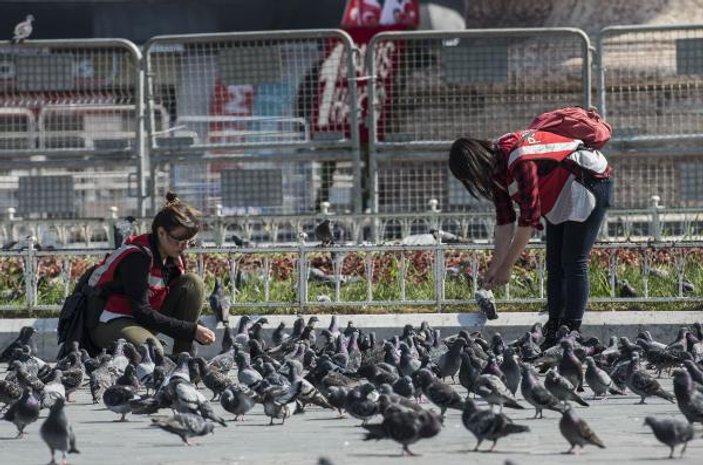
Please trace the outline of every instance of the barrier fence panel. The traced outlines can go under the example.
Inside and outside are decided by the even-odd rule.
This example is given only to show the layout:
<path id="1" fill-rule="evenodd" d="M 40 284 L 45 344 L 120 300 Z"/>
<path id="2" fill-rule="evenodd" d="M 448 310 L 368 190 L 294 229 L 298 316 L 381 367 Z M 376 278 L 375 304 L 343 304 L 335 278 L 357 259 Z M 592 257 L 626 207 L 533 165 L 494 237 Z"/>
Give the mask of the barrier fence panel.
<path id="1" fill-rule="evenodd" d="M 42 218 L 77 218 L 102 216 L 109 206 L 116 205 L 123 211 L 140 214 L 139 159 L 143 156 L 141 115 L 143 111 L 142 84 L 140 74 L 141 53 L 133 43 L 119 39 L 89 39 L 85 40 L 33 40 L 18 44 L 0 41 L 0 158 L 3 168 L 0 178 L 0 208 L 16 207 L 19 216 Z"/>
<path id="2" fill-rule="evenodd" d="M 151 170 L 168 173 L 167 184 L 206 212 L 214 213 L 220 204 L 226 214 L 275 214 L 313 212 L 325 201 L 331 201 L 341 209 L 359 211 L 361 173 L 357 117 L 355 49 L 349 36 L 340 30 L 311 30 L 154 37 L 145 46 L 148 104 L 153 121 L 156 107 L 163 107 L 168 115 L 168 127 L 164 130 L 150 124 L 149 139 Z M 153 207 L 157 206 L 166 186 L 153 183 Z"/>
<path id="3" fill-rule="evenodd" d="M 221 278 L 230 296 L 234 312 L 300 312 L 352 307 L 405 311 L 411 307 L 438 310 L 466 310 L 475 308 L 473 294 L 490 259 L 490 245 L 449 244 L 349 246 L 325 248 L 302 241 L 296 245 L 255 248 L 191 248 L 186 255 L 187 266 L 203 277 L 208 288 L 212 288 L 215 276 Z M 700 264 L 703 256 L 700 242 L 678 243 L 653 242 L 641 244 L 597 244 L 591 256 L 591 302 L 622 304 L 675 302 L 693 304 L 702 303 Z M 54 311 L 59 309 L 63 300 L 85 269 L 110 251 L 105 249 L 58 251 L 37 251 L 29 244 L 23 251 L 0 251 L 0 311 L 33 314 L 38 311 Z M 546 295 L 546 274 L 543 245 L 532 244 L 516 265 L 510 283 L 495 291 L 498 304 L 544 304 Z"/>
<path id="4" fill-rule="evenodd" d="M 700 75 L 703 71 L 703 24 L 691 25 L 653 26 L 616 26 L 604 28 L 598 36 L 598 76 L 599 108 L 614 128 L 614 141 L 655 141 L 695 139 L 703 139 L 703 88 Z"/>
<path id="5" fill-rule="evenodd" d="M 374 212 L 407 212 L 425 208 L 429 199 L 436 198 L 442 211 L 477 209 L 476 205 L 450 177 L 446 165 L 446 151 L 453 140 L 459 137 L 495 138 L 509 131 L 525 127 L 537 114 L 555 107 L 570 105 L 590 105 L 590 47 L 587 35 L 579 29 L 511 29 L 428 32 L 389 32 L 376 35 L 369 46 L 371 53 L 367 55 L 367 67 L 374 83 L 369 98 L 374 103 L 368 116 L 370 123 L 371 182 Z M 431 155 L 428 150 L 442 152 Z"/>

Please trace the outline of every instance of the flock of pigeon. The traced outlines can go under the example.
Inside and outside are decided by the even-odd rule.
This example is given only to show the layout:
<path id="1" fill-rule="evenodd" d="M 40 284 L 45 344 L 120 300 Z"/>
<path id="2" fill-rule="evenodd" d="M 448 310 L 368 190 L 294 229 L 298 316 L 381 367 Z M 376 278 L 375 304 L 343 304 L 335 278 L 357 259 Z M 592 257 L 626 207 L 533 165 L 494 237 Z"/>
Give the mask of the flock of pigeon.
<path id="1" fill-rule="evenodd" d="M 183 353 L 171 359 L 151 340 L 138 348 L 120 339 L 111 350 L 92 357 L 75 344 L 67 355 L 52 366 L 37 357 L 30 327 L 23 328 L 16 340 L 0 354 L 0 361 L 9 364 L 5 379 L 0 380 L 0 399 L 4 412 L 3 419 L 16 425 L 18 439 L 39 419 L 42 408 L 50 411 L 38 430 L 53 455 L 79 452 L 66 412 L 72 394 L 87 384 L 95 404 L 102 403 L 124 421 L 128 415 L 151 416 L 151 425 L 175 435 L 190 446 L 191 438 L 212 433 L 217 426 L 227 427 L 222 409 L 240 420 L 260 403 L 272 426 L 310 408 L 330 409 L 332 415 L 349 416 L 362 421 L 366 440 L 392 439 L 402 447 L 401 455 L 414 455 L 409 446 L 440 434 L 447 409 L 461 410 L 461 422 L 477 439 L 475 450 L 488 440 L 492 451 L 499 439 L 531 430 L 527 424 L 515 424 L 503 409 L 535 408 L 535 419 L 546 409 L 561 413 L 558 428 L 572 452 L 589 445 L 605 448 L 605 443 L 577 413 L 574 404 L 581 406 L 630 391 L 645 401 L 655 396 L 677 404 L 682 416 L 676 419 L 650 416 L 645 420 L 658 440 L 670 448 L 673 457 L 675 447 L 682 446 L 681 455 L 694 435 L 694 423 L 703 423 L 703 332 L 700 323 L 681 328 L 674 342 L 666 344 L 655 341 L 645 330 L 633 342 L 625 337 L 611 339 L 607 344 L 561 327 L 557 346 L 539 347 L 544 338 L 538 323 L 516 341 L 505 341 L 498 333 L 487 339 L 480 333 L 463 330 L 444 339 L 426 323 L 417 328 L 407 324 L 400 335 L 378 342 L 373 332 L 365 332 L 351 324 L 339 329 L 335 315 L 327 328 L 317 330 L 318 317 L 298 318 L 289 335 L 283 322 L 266 339 L 261 331 L 268 322 L 265 317 L 256 319 L 243 315 L 235 329 L 225 325 L 221 353 L 209 360 Z M 664 390 L 656 378 L 663 372 L 673 372 L 673 393 Z M 213 406 L 219 401 L 222 411 Z"/>

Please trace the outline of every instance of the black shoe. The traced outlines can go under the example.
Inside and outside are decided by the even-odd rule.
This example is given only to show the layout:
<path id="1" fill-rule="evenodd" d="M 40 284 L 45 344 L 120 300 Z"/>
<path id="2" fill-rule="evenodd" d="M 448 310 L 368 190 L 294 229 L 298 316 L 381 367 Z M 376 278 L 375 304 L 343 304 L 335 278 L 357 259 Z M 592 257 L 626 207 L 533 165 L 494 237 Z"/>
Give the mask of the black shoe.
<path id="1" fill-rule="evenodd" d="M 550 318 L 547 322 L 543 327 L 544 335 L 545 339 L 540 346 L 540 348 L 543 352 L 557 344 L 556 336 L 559 325 L 559 321 L 554 319 Z"/>
<path id="2" fill-rule="evenodd" d="M 580 328 L 582 323 L 581 319 L 563 319 L 559 322 L 559 326 L 565 325 L 570 331 L 575 331 L 580 332 Z"/>

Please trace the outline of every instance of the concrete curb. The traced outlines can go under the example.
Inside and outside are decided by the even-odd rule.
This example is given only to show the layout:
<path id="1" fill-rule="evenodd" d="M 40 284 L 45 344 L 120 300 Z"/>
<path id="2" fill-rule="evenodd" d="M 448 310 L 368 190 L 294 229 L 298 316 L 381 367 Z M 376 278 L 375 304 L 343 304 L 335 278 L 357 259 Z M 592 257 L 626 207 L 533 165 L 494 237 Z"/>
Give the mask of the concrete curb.
<path id="1" fill-rule="evenodd" d="M 546 321 L 546 315 L 540 315 L 535 312 L 499 312 L 499 320 L 487 321 L 483 315 L 478 313 L 408 313 L 371 315 L 365 314 L 348 314 L 338 315 L 337 319 L 340 329 L 345 327 L 351 320 L 356 327 L 368 332 L 374 331 L 379 341 L 400 333 L 404 325 L 409 324 L 417 327 L 425 320 L 435 329 L 439 329 L 443 337 L 456 333 L 463 328 L 470 331 L 483 330 L 487 336 L 499 331 L 508 340 L 519 337 L 529 326 L 537 321 Z M 647 328 L 655 339 L 667 342 L 672 341 L 679 327 L 703 320 L 703 311 L 624 311 L 622 312 L 591 312 L 586 314 L 582 330 L 586 334 L 606 340 L 613 335 L 634 337 L 640 329 Z M 56 336 L 57 318 L 48 318 L 42 319 L 25 318 L 21 319 L 0 319 L 0 350 L 8 345 L 17 335 L 22 326 L 33 326 L 37 331 L 34 337 L 40 357 L 48 361 L 54 360 L 58 349 Z M 296 315 L 265 315 L 269 322 L 265 334 L 268 335 L 281 321 L 286 324 L 286 332 L 290 332 Z M 222 335 L 222 327 L 216 329 L 218 342 L 211 347 L 198 346 L 198 354 L 207 357 L 215 355 L 219 350 L 219 339 Z M 317 315 L 320 320 L 316 327 L 323 328 L 329 325 L 331 315 Z M 214 316 L 207 316 L 202 319 L 212 329 L 215 325 Z M 230 327 L 235 329 L 240 316 L 231 316 Z M 313 315 L 303 315 L 306 319 Z"/>

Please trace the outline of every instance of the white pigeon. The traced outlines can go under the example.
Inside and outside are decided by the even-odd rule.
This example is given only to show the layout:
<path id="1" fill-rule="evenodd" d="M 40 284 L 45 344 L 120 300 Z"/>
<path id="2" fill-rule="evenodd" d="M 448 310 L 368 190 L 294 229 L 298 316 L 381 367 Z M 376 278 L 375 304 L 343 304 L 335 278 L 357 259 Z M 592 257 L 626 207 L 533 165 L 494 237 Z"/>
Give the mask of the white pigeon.
<path id="1" fill-rule="evenodd" d="M 21 43 L 31 35 L 33 29 L 32 24 L 34 18 L 31 14 L 27 15 L 26 19 L 15 26 L 14 32 L 13 43 Z"/>

